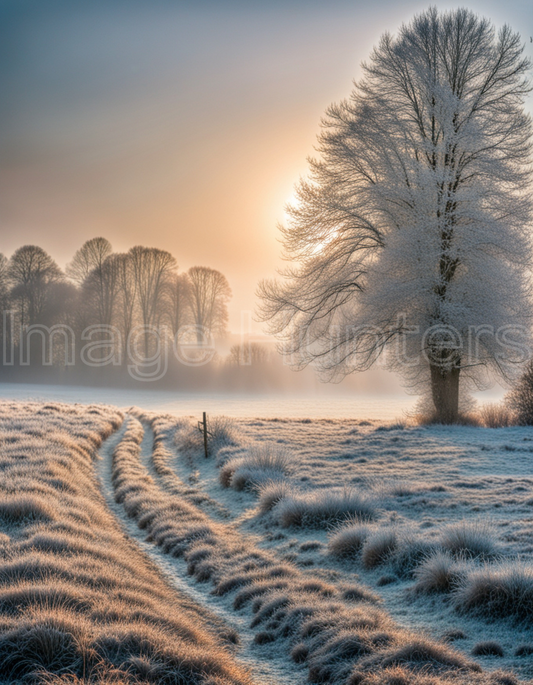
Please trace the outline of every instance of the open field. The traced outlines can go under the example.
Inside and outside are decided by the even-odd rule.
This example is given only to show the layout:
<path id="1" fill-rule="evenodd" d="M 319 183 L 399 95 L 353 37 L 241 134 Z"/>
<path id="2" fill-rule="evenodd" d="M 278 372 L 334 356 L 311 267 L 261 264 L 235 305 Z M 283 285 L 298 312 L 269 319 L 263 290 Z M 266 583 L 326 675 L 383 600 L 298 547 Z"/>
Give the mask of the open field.
<path id="1" fill-rule="evenodd" d="M 314 395 L 281 394 L 233 393 L 221 392 L 201 393 L 143 389 L 134 389 L 135 404 L 145 409 L 180 416 L 193 414 L 197 415 L 204 411 L 213 414 L 222 414 L 238 418 L 245 417 L 267 416 L 273 418 L 279 416 L 299 418 L 308 417 L 349 418 L 353 416 L 392 420 L 413 408 L 415 398 L 403 395 L 355 394 L 328 392 L 327 386 L 320 384 L 319 403 Z M 79 402 L 84 404 L 104 403 L 122 407 L 130 407 L 132 400 L 132 390 L 119 388 L 19 383 L 0 383 L 0 398 L 31 401 Z M 499 399 L 498 393 L 494 398 Z"/>
<path id="2" fill-rule="evenodd" d="M 113 683 L 327 683 L 347 685 L 435 685 L 448 683 L 510 685 L 533 677 L 533 505 L 531 464 L 533 441 L 530 429 L 441 428 L 330 419 L 212 419 L 209 460 L 204 458 L 199 433 L 190 419 L 133 409 L 123 412 L 112 407 L 6 402 L 0 404 L 1 457 L 0 544 L 1 553 L 0 642 L 1 682 Z"/>

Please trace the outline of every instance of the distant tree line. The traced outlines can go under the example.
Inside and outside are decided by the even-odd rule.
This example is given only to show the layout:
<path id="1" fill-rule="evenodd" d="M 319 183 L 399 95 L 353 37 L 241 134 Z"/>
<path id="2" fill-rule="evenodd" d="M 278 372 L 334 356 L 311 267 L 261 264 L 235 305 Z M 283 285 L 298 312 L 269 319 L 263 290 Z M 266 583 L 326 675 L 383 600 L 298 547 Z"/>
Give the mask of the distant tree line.
<path id="1" fill-rule="evenodd" d="M 140 387 L 143 380 L 150 382 L 148 386 L 179 390 L 254 391 L 298 390 L 307 392 L 316 386 L 316 379 L 311 369 L 295 375 L 272 347 L 245 339 L 231 346 L 231 337 L 227 337 L 228 308 L 231 292 L 226 276 L 214 269 L 198 265 L 179 273 L 175 258 L 168 251 L 138 245 L 123 253 L 116 253 L 107 239 L 99 237 L 84 242 L 63 271 L 45 250 L 36 245 L 26 245 L 16 250 L 9 259 L 0 253 L 0 382 L 36 382 L 106 386 Z M 222 356 L 217 350 L 227 350 Z"/>
<path id="2" fill-rule="evenodd" d="M 231 289 L 225 276 L 217 270 L 203 266 L 194 266 L 186 272 L 179 272 L 175 258 L 168 251 L 138 245 L 123 253 L 114 252 L 108 239 L 97 237 L 83 243 L 63 272 L 51 256 L 38 245 L 25 245 L 16 250 L 9 259 L 0 253 L 0 303 L 2 310 L 2 368 L 4 377 L 12 375 L 14 368 L 51 366 L 55 367 L 74 366 L 87 346 L 92 348 L 86 353 L 96 368 L 123 367 L 131 363 L 132 347 L 137 358 L 142 360 L 155 359 L 162 344 L 208 346 L 213 339 L 226 334 L 228 319 L 228 302 L 231 296 Z"/>

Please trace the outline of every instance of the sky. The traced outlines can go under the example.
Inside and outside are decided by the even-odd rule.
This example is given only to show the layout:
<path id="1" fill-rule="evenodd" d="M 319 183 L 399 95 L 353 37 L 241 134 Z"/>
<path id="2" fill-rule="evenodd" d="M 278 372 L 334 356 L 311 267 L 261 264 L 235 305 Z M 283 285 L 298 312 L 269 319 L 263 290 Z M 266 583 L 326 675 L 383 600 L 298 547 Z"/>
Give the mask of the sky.
<path id="1" fill-rule="evenodd" d="M 284 208 L 314 149 L 320 119 L 328 105 L 349 95 L 353 80 L 360 78 L 360 66 L 385 30 L 393 31 L 430 3 L 378 1 L 228 0 L 0 0 L 0 251 L 9 256 L 20 244 L 41 244 L 63 267 L 85 240 L 103 234 L 119 252 L 139 243 L 172 251 L 182 271 L 197 263 L 221 270 L 228 278 L 234 294 L 230 309 L 230 328 L 238 331 L 242 311 L 254 311 L 257 281 L 272 277 L 281 265 L 278 222 L 284 222 Z M 533 58 L 533 14 L 529 0 L 469 2 L 465 5 L 500 26 L 506 22 L 523 35 L 527 54 Z M 456 2 L 438 2 L 439 9 L 456 8 Z"/>

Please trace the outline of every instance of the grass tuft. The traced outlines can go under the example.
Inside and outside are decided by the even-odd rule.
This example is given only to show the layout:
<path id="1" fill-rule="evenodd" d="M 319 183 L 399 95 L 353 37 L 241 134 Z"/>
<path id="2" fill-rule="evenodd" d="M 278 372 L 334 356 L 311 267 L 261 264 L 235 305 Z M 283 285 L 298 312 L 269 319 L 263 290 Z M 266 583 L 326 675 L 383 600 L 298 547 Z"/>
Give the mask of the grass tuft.
<path id="1" fill-rule="evenodd" d="M 337 558 L 354 558 L 360 553 L 363 546 L 370 534 L 370 529 L 366 525 L 356 522 L 350 522 L 336 529 L 329 539 L 328 544 L 328 553 Z"/>
<path id="2" fill-rule="evenodd" d="M 494 539 L 494 533 L 487 525 L 481 522 L 460 522 L 449 526 L 444 531 L 440 540 L 440 544 L 445 551 L 458 558 L 473 558 L 481 560 L 488 560 L 493 559 L 501 553 L 499 548 Z"/>
<path id="3" fill-rule="evenodd" d="M 0 501 L 0 518 L 9 523 L 20 523 L 26 521 L 51 521 L 54 517 L 53 511 L 50 505 L 42 498 L 34 495 L 23 495 L 21 496 L 10 496 Z"/>
<path id="4" fill-rule="evenodd" d="M 518 622 L 531 626 L 533 613 L 533 567 L 514 562 L 488 565 L 472 570 L 457 587 L 453 595 L 453 601 L 456 609 L 462 612 L 482 615 L 493 620 L 511 618 Z"/>
<path id="5" fill-rule="evenodd" d="M 280 481 L 290 474 L 291 470 L 290 456 L 286 449 L 275 444 L 269 443 L 252 446 L 244 456 L 237 457 L 226 462 L 222 467 L 219 474 L 220 483 L 225 487 L 231 487 L 239 491 L 247 489 L 258 490 L 263 485 L 272 481 Z"/>
<path id="6" fill-rule="evenodd" d="M 491 656 L 504 657 L 504 651 L 502 647 L 498 642 L 494 641 L 483 641 L 478 643 L 473 647 L 472 651 L 472 655 L 477 656 Z"/>
<path id="7" fill-rule="evenodd" d="M 319 527 L 325 524 L 333 524 L 353 519 L 364 521 L 370 521 L 376 517 L 376 508 L 374 503 L 369 497 L 354 489 L 328 489 L 328 490 L 292 494 L 284 498 L 274 507 L 273 511 L 279 523 L 284 527 Z"/>
<path id="8" fill-rule="evenodd" d="M 398 548 L 398 536 L 395 530 L 380 530 L 371 535 L 365 542 L 362 548 L 362 560 L 363 566 L 367 569 L 373 569 L 390 561 L 393 554 Z"/>
<path id="9" fill-rule="evenodd" d="M 464 565 L 462 564 L 445 552 L 436 552 L 420 564 L 415 570 L 414 575 L 416 580 L 415 585 L 415 591 L 426 594 L 435 593 L 447 593 L 454 589 L 461 581 L 466 573 Z"/>

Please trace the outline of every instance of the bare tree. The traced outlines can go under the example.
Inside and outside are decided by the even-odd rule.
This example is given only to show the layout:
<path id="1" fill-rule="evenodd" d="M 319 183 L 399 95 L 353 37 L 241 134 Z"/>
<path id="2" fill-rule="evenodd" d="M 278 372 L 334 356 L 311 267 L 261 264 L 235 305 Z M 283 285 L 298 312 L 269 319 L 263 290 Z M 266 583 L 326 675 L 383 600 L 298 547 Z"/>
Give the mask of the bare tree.
<path id="1" fill-rule="evenodd" d="M 81 248 L 76 252 L 73 258 L 66 268 L 66 275 L 81 286 L 95 269 L 101 269 L 105 261 L 112 254 L 112 247 L 109 241 L 102 237 L 96 237 L 85 242 Z"/>
<path id="2" fill-rule="evenodd" d="M 118 253 L 116 257 L 118 276 L 119 318 L 121 325 L 123 344 L 123 352 L 125 357 L 127 349 L 128 339 L 134 323 L 134 316 L 136 301 L 136 285 L 133 267 L 132 258 L 129 253 Z"/>
<path id="3" fill-rule="evenodd" d="M 140 246 L 136 246 L 129 251 L 142 323 L 145 329 L 144 336 L 144 354 L 149 357 L 150 335 L 149 329 L 157 324 L 162 311 L 161 305 L 167 281 L 177 267 L 175 258 L 168 252 L 154 248 L 148 248 Z"/>
<path id="4" fill-rule="evenodd" d="M 180 274 L 173 273 L 168 280 L 166 289 L 167 303 L 167 311 L 173 336 L 177 336 L 180 330 L 183 326 L 188 325 L 192 322 L 191 305 L 191 284 L 188 275 L 184 273 Z"/>
<path id="5" fill-rule="evenodd" d="M 203 331 L 213 334 L 221 334 L 225 332 L 228 320 L 228 313 L 227 304 L 231 296 L 231 290 L 226 278 L 221 272 L 207 267 L 196 266 L 189 269 L 188 274 L 191 285 L 190 291 L 191 309 L 194 323 L 197 328 L 198 341 L 201 342 L 203 335 Z"/>
<path id="6" fill-rule="evenodd" d="M 517 367 L 517 334 L 508 338 L 512 345 L 500 346 L 497 336 L 480 336 L 472 347 L 466 344 L 473 328 L 497 329 L 529 325 L 531 315 L 529 274 L 533 262 L 528 224 L 531 216 L 531 122 L 522 105 L 530 89 L 520 36 L 506 26 L 496 33 L 491 23 L 464 9 L 441 14 L 433 8 L 415 17 L 395 38 L 386 33 L 363 68 L 364 74 L 348 100 L 329 108 L 319 140 L 320 160 L 310 160 L 310 180 L 300 182 L 288 227 L 282 229 L 286 255 L 295 265 L 284 272 L 284 282 L 262 283 L 261 319 L 269 321 L 285 353 L 294 355 L 295 367 L 314 361 L 327 381 L 369 367 L 383 351 L 401 343 L 402 354 L 388 354 L 389 367 L 402 373 L 413 386 L 429 388 L 439 422 L 454 422 L 459 412 L 459 378 L 480 384 L 488 371 L 509 379 Z"/>
<path id="7" fill-rule="evenodd" d="M 117 257 L 117 255 L 111 254 L 99 265 L 94 268 L 88 275 L 83 283 L 82 290 L 87 304 L 97 318 L 97 323 L 104 325 L 111 325 L 115 309 L 119 286 L 119 267 L 120 261 Z"/>
<path id="8" fill-rule="evenodd" d="M 63 274 L 54 260 L 40 246 L 26 245 L 16 250 L 10 259 L 7 272 L 8 281 L 11 286 L 11 298 L 18 303 L 20 320 L 22 327 L 40 322 L 46 306 L 51 284 L 56 283 L 63 279 Z"/>
<path id="9" fill-rule="evenodd" d="M 8 295 L 9 291 L 8 268 L 9 263 L 5 255 L 0 253 L 0 334 L 3 340 L 4 332 L 4 312 L 8 311 L 9 299 Z"/>
<path id="10" fill-rule="evenodd" d="M 3 310 L 7 303 L 9 285 L 8 274 L 8 270 L 9 264 L 8 260 L 4 255 L 0 253 L 0 304 Z"/>
<path id="11" fill-rule="evenodd" d="M 234 365 L 254 366 L 266 364 L 269 359 L 269 352 L 265 346 L 259 343 L 253 342 L 246 344 L 236 344 L 231 347 L 227 360 L 229 364 Z"/>

